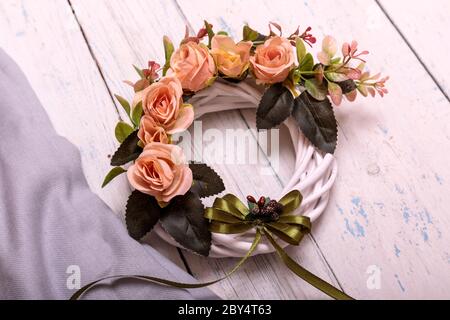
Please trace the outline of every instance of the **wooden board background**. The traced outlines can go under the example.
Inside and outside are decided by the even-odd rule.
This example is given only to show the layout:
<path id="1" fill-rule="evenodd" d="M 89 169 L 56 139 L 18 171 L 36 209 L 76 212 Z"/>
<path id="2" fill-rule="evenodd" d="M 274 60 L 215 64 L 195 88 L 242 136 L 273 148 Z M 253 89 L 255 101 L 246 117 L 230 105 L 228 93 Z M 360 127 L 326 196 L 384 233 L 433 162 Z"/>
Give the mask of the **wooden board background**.
<path id="1" fill-rule="evenodd" d="M 339 173 L 328 208 L 315 226 L 312 234 L 297 248 L 290 248 L 289 253 L 305 267 L 359 299 L 377 299 L 450 298 L 450 216 L 448 210 L 450 203 L 450 113 L 448 72 L 450 67 L 446 54 L 449 49 L 448 21 L 449 3 L 444 0 L 424 2 L 400 0 L 395 1 L 351 0 L 300 1 L 290 0 L 266 1 L 140 0 L 1 0 L 0 5 L 0 44 L 23 68 L 58 132 L 80 148 L 85 175 L 92 189 L 118 214 L 122 214 L 129 188 L 124 177 L 104 189 L 99 188 L 104 175 L 109 170 L 108 159 L 117 146 L 113 134 L 114 125 L 123 114 L 112 96 L 114 92 L 131 99 L 132 93 L 122 80 L 136 78 L 131 64 L 144 66 L 148 59 L 163 61 L 162 35 L 167 35 L 177 42 L 182 38 L 185 24 L 192 30 L 199 30 L 204 19 L 238 38 L 244 22 L 265 31 L 268 21 L 278 21 L 288 33 L 298 27 L 312 26 L 318 38 L 331 33 L 341 42 L 357 39 L 361 47 L 370 50 L 369 63 L 371 67 L 391 76 L 389 83 L 390 94 L 383 99 L 359 99 L 353 104 L 345 103 L 337 110 L 340 132 L 337 154 Z M 310 299 L 327 297 L 290 274 L 273 254 L 254 258 L 234 276 L 214 286 L 213 290 L 223 298 L 256 299 Z M 253 165 L 215 166 L 224 179 L 228 190 L 240 196 L 277 194 L 290 177 L 294 153 L 288 144 L 280 147 L 282 166 L 270 176 L 252 175 Z M 199 279 L 206 280 L 221 276 L 235 263 L 236 259 L 205 259 L 174 249 L 152 236 L 145 239 L 176 263 L 192 272 Z M 232 111 L 204 117 L 203 128 L 254 128 L 254 113 L 247 111 Z M 379 270 L 380 288 L 374 288 L 367 285 L 374 270 Z M 265 155 L 260 152 L 261 165 L 268 165 Z"/>

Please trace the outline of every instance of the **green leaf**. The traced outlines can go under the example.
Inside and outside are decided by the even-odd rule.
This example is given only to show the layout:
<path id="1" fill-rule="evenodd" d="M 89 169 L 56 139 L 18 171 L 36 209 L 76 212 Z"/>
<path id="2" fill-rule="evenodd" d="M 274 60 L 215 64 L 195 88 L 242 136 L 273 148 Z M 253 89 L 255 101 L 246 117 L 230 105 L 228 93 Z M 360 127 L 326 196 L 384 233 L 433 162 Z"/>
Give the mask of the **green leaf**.
<path id="1" fill-rule="evenodd" d="M 118 122 L 115 128 L 115 136 L 119 143 L 121 143 L 135 130 L 130 125 L 122 121 L 121 121 L 119 122 Z"/>
<path id="2" fill-rule="evenodd" d="M 264 35 L 251 28 L 246 24 L 243 28 L 243 41 L 263 41 L 268 37 Z"/>
<path id="3" fill-rule="evenodd" d="M 163 39 L 164 48 L 165 56 L 165 65 L 164 65 L 162 73 L 164 77 L 166 75 L 167 71 L 170 67 L 170 60 L 173 53 L 175 51 L 174 46 L 170 39 L 166 36 L 164 36 Z"/>
<path id="4" fill-rule="evenodd" d="M 346 75 L 342 73 L 332 72 L 326 72 L 325 74 L 327 79 L 334 82 L 340 82 L 345 81 L 349 79 Z"/>
<path id="5" fill-rule="evenodd" d="M 354 81 L 350 79 L 348 79 L 348 80 L 340 82 L 337 82 L 337 84 L 341 87 L 343 94 L 346 94 L 351 92 L 358 88 L 356 86 L 356 85 Z"/>
<path id="6" fill-rule="evenodd" d="M 219 31 L 218 30 L 217 35 L 223 35 L 228 36 L 228 33 L 225 31 Z"/>
<path id="7" fill-rule="evenodd" d="M 103 188 L 116 177 L 125 172 L 126 172 L 126 170 L 120 167 L 114 167 L 114 168 L 109 171 L 109 172 L 105 177 L 101 187 Z"/>
<path id="8" fill-rule="evenodd" d="M 211 233 L 208 228 L 209 226 L 208 220 L 203 217 L 204 213 L 204 207 L 198 195 L 190 191 L 184 195 L 173 198 L 167 206 L 162 209 L 162 214 L 160 220 L 162 228 L 168 233 L 181 245 L 187 249 L 204 256 L 208 256 L 211 244 Z"/>
<path id="9" fill-rule="evenodd" d="M 270 129 L 282 123 L 292 112 L 294 99 L 291 92 L 284 86 L 280 83 L 277 83 L 268 88 L 263 95 L 259 104 L 256 115 L 256 124 L 258 129 Z"/>
<path id="10" fill-rule="evenodd" d="M 303 60 L 306 55 L 306 48 L 303 41 L 300 37 L 297 37 L 296 40 L 296 47 L 297 59 L 299 63 L 300 64 Z"/>
<path id="11" fill-rule="evenodd" d="M 141 79 L 144 79 L 145 77 L 144 73 L 143 73 L 142 69 L 139 68 L 135 65 L 133 65 L 134 68 L 136 72 L 137 72 Z"/>
<path id="12" fill-rule="evenodd" d="M 127 114 L 128 115 L 130 115 L 130 110 L 131 108 L 129 102 L 124 98 L 116 94 L 115 95 L 115 96 L 118 101 L 123 108 Z"/>
<path id="13" fill-rule="evenodd" d="M 208 48 L 211 48 L 211 43 L 213 36 L 214 38 L 214 33 L 212 29 L 212 25 L 205 20 L 204 21 L 205 29 L 206 29 L 208 36 Z"/>
<path id="14" fill-rule="evenodd" d="M 305 87 L 308 93 L 313 97 L 318 100 L 323 100 L 325 99 L 327 95 L 327 91 L 325 87 L 323 85 L 319 85 L 317 79 L 309 79 L 305 81 Z"/>
<path id="15" fill-rule="evenodd" d="M 139 240 L 149 232 L 150 232 L 161 216 L 161 209 L 154 197 L 147 195 L 136 190 L 133 191 L 128 200 L 126 207 L 126 215 L 125 220 L 128 232 L 131 237 L 136 240 Z"/>
<path id="16" fill-rule="evenodd" d="M 218 194 L 226 189 L 220 176 L 211 168 L 205 164 L 190 163 L 189 166 L 192 172 L 193 176 L 193 186 L 191 190 L 196 193 L 202 198 L 207 197 Z"/>
<path id="17" fill-rule="evenodd" d="M 295 99 L 294 103 L 295 103 L 292 115 L 297 122 L 304 135 L 320 150 L 329 153 L 334 153 L 337 142 L 337 123 L 331 103 L 328 99 L 321 101 L 316 100 L 305 91 L 300 96 Z"/>
<path id="18" fill-rule="evenodd" d="M 143 149 L 138 146 L 139 139 L 137 135 L 138 130 L 133 132 L 126 138 L 112 157 L 111 160 L 111 166 L 120 166 L 125 164 L 138 158 L 141 153 Z"/>
<path id="19" fill-rule="evenodd" d="M 143 112 L 142 105 L 142 101 L 141 101 L 133 108 L 131 117 L 132 121 L 136 127 L 138 127 L 140 123 L 140 120 L 142 116 Z"/>
<path id="20" fill-rule="evenodd" d="M 299 70 L 302 71 L 312 71 L 314 66 L 314 59 L 311 53 L 307 53 L 302 60 L 299 65 Z"/>

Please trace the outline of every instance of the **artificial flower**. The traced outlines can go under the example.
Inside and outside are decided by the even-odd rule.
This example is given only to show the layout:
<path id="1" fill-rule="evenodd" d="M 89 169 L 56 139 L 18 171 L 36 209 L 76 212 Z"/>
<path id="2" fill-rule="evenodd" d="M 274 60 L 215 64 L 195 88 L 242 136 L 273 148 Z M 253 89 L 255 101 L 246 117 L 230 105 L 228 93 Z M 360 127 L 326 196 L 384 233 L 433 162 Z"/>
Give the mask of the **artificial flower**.
<path id="1" fill-rule="evenodd" d="M 166 144 L 158 142 L 153 142 L 146 145 L 142 153 L 130 167 L 127 172 L 128 179 L 130 183 L 136 190 L 154 197 L 160 202 L 166 203 L 176 196 L 185 194 L 191 188 L 193 180 L 192 171 L 186 163 L 182 149 L 178 146 L 171 144 Z"/>
<path id="2" fill-rule="evenodd" d="M 189 91 L 196 92 L 211 84 L 216 74 L 216 68 L 214 60 L 208 49 L 205 45 L 190 41 L 181 45 L 180 48 L 173 53 L 170 60 L 170 72 L 177 77 L 180 81 L 183 89 Z"/>
<path id="3" fill-rule="evenodd" d="M 138 134 L 139 139 L 145 145 L 150 144 L 148 143 L 154 142 L 169 143 L 169 138 L 163 127 L 157 124 L 152 117 L 148 115 L 144 115 L 141 119 Z"/>
<path id="4" fill-rule="evenodd" d="M 182 99 L 183 91 L 180 80 L 173 76 L 166 76 L 159 81 L 154 83 L 136 94 L 133 103 L 134 105 L 141 101 L 144 114 L 152 117 L 155 122 L 165 130 L 168 134 L 172 134 L 186 130 L 190 126 L 194 119 L 194 112 L 192 106 L 184 104 Z"/>
<path id="5" fill-rule="evenodd" d="M 289 40 L 281 37 L 276 36 L 270 38 L 256 48 L 254 56 L 250 57 L 250 63 L 258 84 L 271 84 L 284 81 L 287 77 L 295 62 L 295 56 Z"/>
<path id="6" fill-rule="evenodd" d="M 231 37 L 224 35 L 216 35 L 212 38 L 211 45 L 211 53 L 216 63 L 218 70 L 224 75 L 231 78 L 238 78 L 247 70 L 249 65 L 250 51 L 253 42 L 247 41 L 242 41 L 236 44 Z"/>

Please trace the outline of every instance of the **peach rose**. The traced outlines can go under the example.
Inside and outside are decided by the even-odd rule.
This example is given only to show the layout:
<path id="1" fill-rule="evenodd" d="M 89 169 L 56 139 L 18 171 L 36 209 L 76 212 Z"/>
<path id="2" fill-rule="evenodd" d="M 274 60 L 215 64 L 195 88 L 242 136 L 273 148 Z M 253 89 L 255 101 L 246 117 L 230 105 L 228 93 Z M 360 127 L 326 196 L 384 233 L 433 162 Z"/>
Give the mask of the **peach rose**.
<path id="1" fill-rule="evenodd" d="M 264 41 L 266 42 L 256 48 L 254 56 L 250 57 L 250 63 L 258 84 L 271 84 L 284 81 L 287 77 L 295 61 L 295 58 L 292 45 L 290 43 L 286 38 L 276 36 Z"/>
<path id="2" fill-rule="evenodd" d="M 242 73 L 246 71 L 249 65 L 250 51 L 253 42 L 248 41 L 235 44 L 231 37 L 224 35 L 216 35 L 212 38 L 211 45 L 211 53 L 215 61 L 219 71 L 226 76 L 233 78 L 238 78 Z"/>
<path id="3" fill-rule="evenodd" d="M 183 89 L 196 92 L 206 87 L 214 78 L 217 71 L 213 58 L 205 45 L 192 42 L 182 44 L 179 49 L 172 54 L 170 61 L 170 72 L 176 76 L 181 82 Z"/>
<path id="4" fill-rule="evenodd" d="M 137 93 L 133 101 L 134 105 L 141 101 L 142 101 L 143 113 L 153 118 L 156 124 L 162 127 L 168 134 L 172 134 L 186 130 L 190 126 L 194 119 L 194 112 L 192 106 L 187 104 L 183 104 L 182 96 L 183 92 L 180 81 L 175 77 L 171 76 L 167 76 L 158 81 L 143 90 Z"/>
<path id="5" fill-rule="evenodd" d="M 192 172 L 189 167 L 185 162 L 185 158 L 182 149 L 176 145 L 154 142 L 146 145 L 143 151 L 133 165 L 128 169 L 127 174 L 129 182 L 134 188 L 143 193 L 153 196 L 160 202 L 168 202 L 177 195 L 183 195 L 191 188 L 193 180 Z"/>
<path id="6" fill-rule="evenodd" d="M 155 122 L 151 116 L 145 115 L 141 118 L 138 134 L 139 139 L 146 145 L 149 143 L 154 142 L 169 143 L 169 139 L 167 134 L 164 129 Z"/>

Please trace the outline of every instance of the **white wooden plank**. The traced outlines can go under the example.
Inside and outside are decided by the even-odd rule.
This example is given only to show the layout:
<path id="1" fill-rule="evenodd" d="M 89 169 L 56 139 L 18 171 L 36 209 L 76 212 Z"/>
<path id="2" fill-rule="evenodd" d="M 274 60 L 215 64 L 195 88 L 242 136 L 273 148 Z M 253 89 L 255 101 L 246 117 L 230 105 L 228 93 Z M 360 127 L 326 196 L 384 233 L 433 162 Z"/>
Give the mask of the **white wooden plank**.
<path id="1" fill-rule="evenodd" d="M 107 156 L 117 148 L 111 133 L 118 118 L 118 114 L 108 94 L 71 11 L 70 6 L 65 2 L 52 0 L 36 1 L 25 0 L 21 1 L 8 0 L 0 2 L 0 28 L 2 32 L 0 44 L 17 62 L 23 69 L 47 112 L 58 133 L 67 138 L 80 149 L 85 174 L 91 188 L 116 212 L 120 212 L 126 186 L 118 184 L 116 192 L 100 188 L 104 175 L 109 169 Z"/>
<path id="2" fill-rule="evenodd" d="M 450 70 L 450 63 L 445 54 L 450 51 L 450 36 L 448 32 L 449 24 L 450 2 L 445 0 L 421 1 L 412 2 L 405 0 L 390 1 L 380 0 L 379 2 L 423 62 L 448 96 L 450 96 L 450 83 L 448 79 L 448 70 Z"/>
<path id="3" fill-rule="evenodd" d="M 345 290 L 358 298 L 446 298 L 450 297 L 449 237 L 445 232 L 450 226 L 449 217 L 446 213 L 449 202 L 447 195 L 450 176 L 449 154 L 441 151 L 450 148 L 449 104 L 374 1 L 331 1 L 309 2 L 287 1 L 241 1 L 214 2 L 177 0 L 185 15 L 197 28 L 204 18 L 238 38 L 244 21 L 264 32 L 268 21 L 277 21 L 285 27 L 286 33 L 296 28 L 299 23 L 304 27 L 312 26 L 315 35 L 334 34 L 339 41 L 359 40 L 361 48 L 370 50 L 369 65 L 374 71 L 380 70 L 391 75 L 393 79 L 389 83 L 390 94 L 384 100 L 360 99 L 352 105 L 345 104 L 336 110 L 341 129 L 337 154 L 340 170 L 329 208 L 314 229 L 315 239 Z M 371 290 L 366 286 L 371 266 L 377 266 L 381 271 L 381 289 Z"/>
<path id="4" fill-rule="evenodd" d="M 172 2 L 120 1 L 99 1 L 73 0 L 72 4 L 95 54 L 99 64 L 112 91 L 131 98 L 131 93 L 127 87 L 120 82 L 124 79 L 135 79 L 134 72 L 130 66 L 131 62 L 142 66 L 149 58 L 163 62 L 162 36 L 167 33 L 177 44 L 183 35 L 185 21 L 181 15 L 178 7 Z M 222 297 L 247 298 L 288 298 L 325 297 L 322 294 L 311 288 L 285 271 L 283 265 L 273 257 L 255 258 L 252 263 L 255 267 L 246 269 L 237 276 L 216 285 L 213 289 Z M 254 174 L 254 165 L 219 165 L 214 167 L 221 173 L 227 186 L 227 190 L 243 197 L 248 194 L 262 195 L 267 193 L 274 194 L 281 190 L 281 183 L 273 176 L 262 177 Z M 333 281 L 331 273 L 309 238 L 299 252 L 305 252 L 302 263 L 329 281 Z M 225 112 L 206 117 L 203 125 L 205 129 L 212 128 L 224 129 L 229 128 L 246 128 L 247 124 L 237 112 Z M 189 261 L 197 261 L 198 268 L 202 266 L 202 273 L 196 266 L 196 274 L 202 279 L 211 278 L 218 274 L 223 274 L 235 260 L 215 260 L 189 257 Z M 283 153 L 283 159 L 292 163 L 293 159 L 292 151 Z M 257 273 L 255 269 L 267 270 L 263 273 Z"/>
<path id="5" fill-rule="evenodd" d="M 118 214 L 124 212 L 124 204 L 130 191 L 125 177 L 120 177 L 104 190 L 100 188 L 104 176 L 111 169 L 108 157 L 115 151 L 118 145 L 114 137 L 114 129 L 119 117 L 115 106 L 110 97 L 93 58 L 90 54 L 86 43 L 68 2 L 56 0 L 44 0 L 38 1 L 26 0 L 20 1 L 6 0 L 0 2 L 0 44 L 20 65 L 29 79 L 58 133 L 65 137 L 78 147 L 81 154 L 84 172 L 91 189 L 96 193 Z M 182 265 L 176 250 L 165 248 L 164 253 L 178 264 Z"/>

